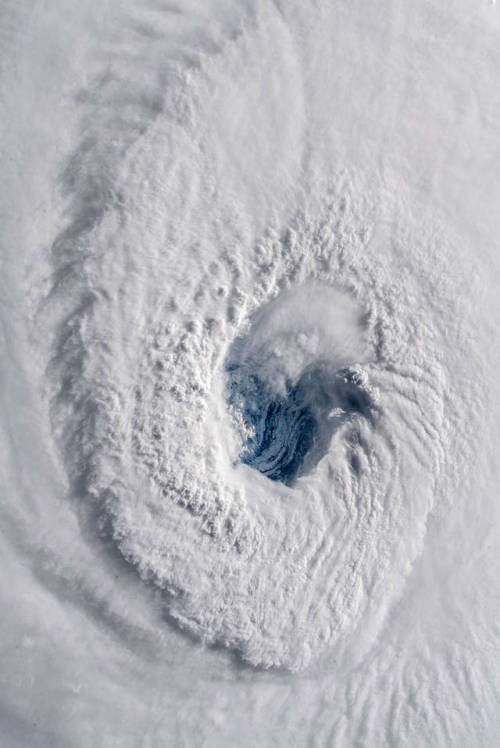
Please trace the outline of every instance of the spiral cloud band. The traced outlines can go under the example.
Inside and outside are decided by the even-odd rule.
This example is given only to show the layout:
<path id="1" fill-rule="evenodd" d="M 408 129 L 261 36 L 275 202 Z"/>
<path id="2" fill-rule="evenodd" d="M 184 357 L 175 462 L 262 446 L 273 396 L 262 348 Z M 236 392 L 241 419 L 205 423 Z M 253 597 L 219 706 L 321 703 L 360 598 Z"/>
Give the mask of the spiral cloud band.
<path id="1" fill-rule="evenodd" d="M 186 251 L 183 263 L 153 232 L 147 237 L 153 261 L 134 270 L 134 226 L 121 225 L 112 205 L 81 231 L 79 214 L 54 244 L 58 282 L 53 294 L 77 303 L 57 327 L 50 370 L 54 381 L 53 412 L 73 481 L 94 503 L 98 524 L 110 533 L 124 557 L 136 567 L 140 575 L 166 591 L 172 618 L 207 641 L 224 643 L 255 665 L 301 668 L 350 629 L 362 615 L 368 599 L 389 597 L 421 546 L 424 527 L 448 452 L 444 390 L 452 378 L 438 359 L 436 322 L 423 317 L 422 288 L 406 289 L 394 266 L 388 275 L 370 266 L 360 237 L 351 248 L 334 246 L 338 239 L 327 225 L 320 231 L 302 219 L 282 238 L 263 238 L 248 258 L 236 245 L 226 254 L 205 245 L 203 257 Z M 160 301 L 173 272 L 183 293 Z M 142 198 L 148 212 L 156 213 L 153 190 Z M 120 284 L 115 267 L 131 266 Z M 149 164 L 147 181 L 154 184 L 154 166 Z M 356 220 L 342 207 L 345 225 Z M 87 270 L 72 270 L 82 257 Z M 245 277 L 244 293 L 233 281 Z M 124 256 L 112 260 L 110 246 Z M 143 308 L 137 321 L 137 301 Z"/>

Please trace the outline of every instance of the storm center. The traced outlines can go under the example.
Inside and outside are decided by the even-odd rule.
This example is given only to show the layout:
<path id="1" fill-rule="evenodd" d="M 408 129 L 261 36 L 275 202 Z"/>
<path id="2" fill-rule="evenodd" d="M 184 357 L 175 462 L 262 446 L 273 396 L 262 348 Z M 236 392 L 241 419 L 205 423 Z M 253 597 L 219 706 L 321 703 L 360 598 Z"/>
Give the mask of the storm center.
<path id="1" fill-rule="evenodd" d="M 326 362 L 317 362 L 307 367 L 295 381 L 288 379 L 280 391 L 259 377 L 257 365 L 253 371 L 248 364 L 232 364 L 227 367 L 228 381 L 228 403 L 237 421 L 241 425 L 242 445 L 239 460 L 257 470 L 270 479 L 291 487 L 298 477 L 310 472 L 326 453 L 335 430 L 347 419 L 357 415 L 368 415 L 372 406 L 368 392 L 364 389 L 356 371 L 348 369 L 333 372 Z"/>

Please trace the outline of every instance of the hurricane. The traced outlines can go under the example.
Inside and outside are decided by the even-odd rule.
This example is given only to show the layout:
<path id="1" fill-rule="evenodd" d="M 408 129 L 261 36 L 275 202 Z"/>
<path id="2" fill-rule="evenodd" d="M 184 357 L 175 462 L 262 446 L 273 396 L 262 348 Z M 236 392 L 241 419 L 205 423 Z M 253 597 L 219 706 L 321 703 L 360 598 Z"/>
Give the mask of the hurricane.
<path id="1" fill-rule="evenodd" d="M 496 746 L 499 711 L 498 484 L 499 400 L 498 199 L 500 17 L 496 5 L 475 1 L 364 4 L 339 2 L 162 2 L 5 2 L 2 6 L 2 258 L 2 518 L 0 743 L 9 746 L 479 746 Z"/>

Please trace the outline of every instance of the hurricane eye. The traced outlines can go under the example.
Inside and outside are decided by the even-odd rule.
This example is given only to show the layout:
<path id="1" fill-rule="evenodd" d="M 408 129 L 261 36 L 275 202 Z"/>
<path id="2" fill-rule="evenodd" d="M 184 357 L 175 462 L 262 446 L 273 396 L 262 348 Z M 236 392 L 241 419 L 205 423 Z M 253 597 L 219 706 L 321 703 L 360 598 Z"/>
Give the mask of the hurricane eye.
<path id="1" fill-rule="evenodd" d="M 232 364 L 227 367 L 228 383 L 228 404 L 237 422 L 242 425 L 242 446 L 239 458 L 241 462 L 257 470 L 270 479 L 291 486 L 301 476 L 310 472 L 326 453 L 334 432 L 346 419 L 358 415 L 367 416 L 371 409 L 370 398 L 348 370 L 334 371 L 325 363 L 319 362 L 308 366 L 294 382 L 287 380 L 284 391 L 280 392 L 257 375 L 258 365 L 254 361 L 254 370 L 247 362 L 239 366 Z"/>

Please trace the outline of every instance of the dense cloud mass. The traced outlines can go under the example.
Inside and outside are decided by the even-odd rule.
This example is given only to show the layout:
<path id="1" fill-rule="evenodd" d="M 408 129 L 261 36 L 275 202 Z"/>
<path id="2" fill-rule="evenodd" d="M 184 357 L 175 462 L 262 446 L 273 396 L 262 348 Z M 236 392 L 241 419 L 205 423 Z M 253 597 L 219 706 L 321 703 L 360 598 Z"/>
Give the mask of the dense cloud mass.
<path id="1" fill-rule="evenodd" d="M 3 2 L 0 20 L 3 44 L 1 77 L 4 175 L 1 197 L 2 255 L 2 515 L 0 743 L 6 746 L 453 746 L 495 746 L 499 730 L 499 426 L 499 231 L 500 11 L 481 0 L 406 3 L 254 3 L 78 2 Z"/>

